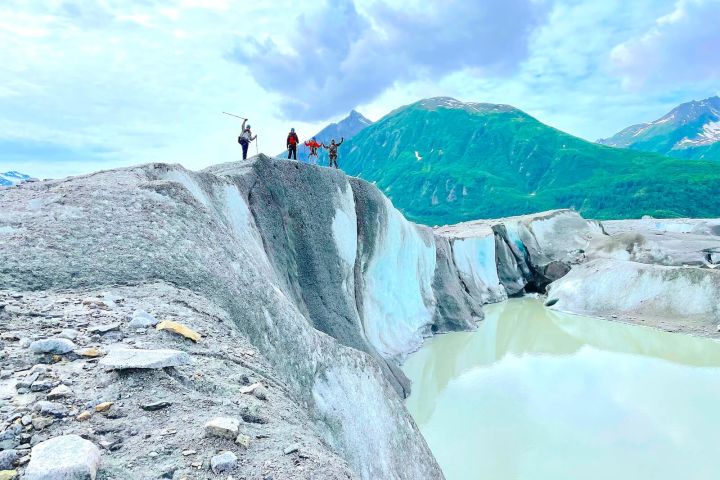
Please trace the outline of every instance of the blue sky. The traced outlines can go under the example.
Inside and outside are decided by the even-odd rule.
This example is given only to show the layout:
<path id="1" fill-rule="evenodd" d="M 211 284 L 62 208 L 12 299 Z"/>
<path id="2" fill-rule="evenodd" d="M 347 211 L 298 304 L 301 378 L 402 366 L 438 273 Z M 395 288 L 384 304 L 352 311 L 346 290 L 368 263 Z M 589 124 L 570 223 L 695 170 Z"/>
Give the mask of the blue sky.
<path id="1" fill-rule="evenodd" d="M 656 119 L 677 104 L 720 93 L 720 0 L 570 0 L 398 1 L 352 0 L 320 1 L 142 0 L 121 2 L 112 0 L 3 0 L 0 11 L 0 171 L 15 169 L 41 177 L 55 177 L 153 161 L 180 163 L 192 169 L 239 158 L 236 138 L 240 123 L 220 113 L 225 110 L 250 117 L 262 151 L 272 154 L 282 150 L 287 129 L 294 126 L 304 138 L 356 108 L 374 121 L 394 108 L 424 97 L 446 95 L 462 100 L 513 104 L 553 126 L 590 140 L 610 135 L 631 124 Z"/>

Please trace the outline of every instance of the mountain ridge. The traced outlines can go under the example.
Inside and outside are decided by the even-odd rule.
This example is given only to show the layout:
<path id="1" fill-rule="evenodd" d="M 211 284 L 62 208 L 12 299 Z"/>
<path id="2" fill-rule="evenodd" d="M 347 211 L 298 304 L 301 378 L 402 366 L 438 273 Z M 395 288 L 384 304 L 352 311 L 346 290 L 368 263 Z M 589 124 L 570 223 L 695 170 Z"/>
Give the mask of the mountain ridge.
<path id="1" fill-rule="evenodd" d="M 494 218 L 559 208 L 574 208 L 584 215 L 596 218 L 634 218 L 646 215 L 671 217 L 686 216 L 716 216 L 720 210 L 720 202 L 711 195 L 720 187 L 720 174 L 711 162 L 687 162 L 656 154 L 613 148 L 589 142 L 542 123 L 527 113 L 512 106 L 460 101 L 449 97 L 436 97 L 421 100 L 394 110 L 362 131 L 341 149 L 339 165 L 349 173 L 375 183 L 413 221 L 430 225 L 447 224 L 479 218 Z"/>
<path id="2" fill-rule="evenodd" d="M 681 104 L 657 120 L 647 123 L 632 125 L 622 130 L 613 136 L 605 139 L 599 139 L 597 143 L 613 147 L 628 148 L 635 150 L 659 153 L 679 158 L 694 159 L 720 160 L 720 97 L 714 96 L 701 100 L 695 100 Z"/>

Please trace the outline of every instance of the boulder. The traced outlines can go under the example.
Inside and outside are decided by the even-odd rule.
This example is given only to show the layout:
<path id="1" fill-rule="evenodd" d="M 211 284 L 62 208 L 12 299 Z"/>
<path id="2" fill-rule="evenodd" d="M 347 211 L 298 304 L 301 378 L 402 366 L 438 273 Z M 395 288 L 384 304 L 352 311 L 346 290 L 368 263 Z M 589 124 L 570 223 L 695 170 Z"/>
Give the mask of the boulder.
<path id="1" fill-rule="evenodd" d="M 89 326 L 86 330 L 90 333 L 95 333 L 104 334 L 112 331 L 119 330 L 121 323 L 117 322 L 106 324 L 98 324 Z"/>
<path id="2" fill-rule="evenodd" d="M 144 310 L 134 310 L 131 320 L 127 326 L 132 329 L 147 328 L 155 327 L 159 321 L 153 316 Z"/>
<path id="3" fill-rule="evenodd" d="M 48 394 L 47 398 L 50 400 L 54 400 L 68 397 L 73 395 L 71 389 L 67 386 L 61 384 L 51 390 Z"/>
<path id="4" fill-rule="evenodd" d="M 114 370 L 133 369 L 156 369 L 186 365 L 191 363 L 191 357 L 186 353 L 181 351 L 169 349 L 159 349 L 155 350 L 135 349 L 117 348 L 109 352 L 99 363 L 106 368 Z"/>
<path id="5" fill-rule="evenodd" d="M 182 336 L 191 340 L 196 343 L 201 340 L 201 335 L 188 327 L 180 323 L 168 320 L 166 320 L 161 322 L 156 326 L 156 330 L 160 331 L 163 330 L 169 331 Z"/>
<path id="6" fill-rule="evenodd" d="M 34 410 L 38 412 L 43 415 L 48 415 L 56 417 L 64 417 L 68 415 L 68 410 L 66 406 L 60 403 L 53 402 L 47 401 L 38 401 L 34 406 Z"/>
<path id="7" fill-rule="evenodd" d="M 238 435 L 240 422 L 237 419 L 229 417 L 216 417 L 209 421 L 205 425 L 205 432 L 207 436 L 211 436 L 232 439 L 236 439 Z"/>
<path id="8" fill-rule="evenodd" d="M 47 339 L 38 340 L 31 343 L 29 349 L 35 353 L 42 354 L 57 354 L 59 355 L 71 352 L 78 347 L 70 340 L 65 338 L 49 338 Z"/>
<path id="9" fill-rule="evenodd" d="M 32 449 L 31 460 L 26 470 L 24 480 L 94 480 L 101 461 L 100 450 L 91 442 L 73 434 L 53 438 L 35 445 Z"/>
<path id="10" fill-rule="evenodd" d="M 220 454 L 216 455 L 211 458 L 211 469 L 215 474 L 226 472 L 232 470 L 237 464 L 237 457 L 233 452 L 225 451 Z"/>
<path id="11" fill-rule="evenodd" d="M 14 464 L 18 458 L 18 454 L 16 450 L 12 449 L 0 451 L 0 470 L 9 470 L 13 468 Z"/>

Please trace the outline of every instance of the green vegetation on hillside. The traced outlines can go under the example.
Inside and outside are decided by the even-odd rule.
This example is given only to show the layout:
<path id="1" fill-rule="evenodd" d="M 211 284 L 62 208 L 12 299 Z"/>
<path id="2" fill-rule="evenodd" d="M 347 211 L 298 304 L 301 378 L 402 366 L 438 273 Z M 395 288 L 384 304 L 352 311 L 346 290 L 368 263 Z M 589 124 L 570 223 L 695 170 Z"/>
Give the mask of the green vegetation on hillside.
<path id="1" fill-rule="evenodd" d="M 520 214 L 556 208 L 572 207 L 588 218 L 632 218 L 647 215 L 670 217 L 684 216 L 707 217 L 720 215 L 720 169 L 717 163 L 673 159 L 659 155 L 606 147 L 585 141 L 544 125 L 523 112 L 508 106 L 481 104 L 461 104 L 453 99 L 428 99 L 397 110 L 361 132 L 341 151 L 341 166 L 349 173 L 376 183 L 410 219 L 431 225 Z"/>

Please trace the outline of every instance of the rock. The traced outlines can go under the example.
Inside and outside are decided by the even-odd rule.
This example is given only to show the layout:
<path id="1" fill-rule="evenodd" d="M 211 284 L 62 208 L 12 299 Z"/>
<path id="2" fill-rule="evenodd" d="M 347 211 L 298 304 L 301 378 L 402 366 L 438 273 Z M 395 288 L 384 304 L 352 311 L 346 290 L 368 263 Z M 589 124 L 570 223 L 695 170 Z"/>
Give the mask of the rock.
<path id="1" fill-rule="evenodd" d="M 26 470 L 24 480 L 94 480 L 101 461 L 100 450 L 91 442 L 73 434 L 53 438 L 33 446 L 31 460 Z"/>
<path id="2" fill-rule="evenodd" d="M 76 417 L 77 422 L 78 421 L 85 421 L 90 419 L 92 414 L 88 411 L 85 411 L 81 413 Z"/>
<path id="3" fill-rule="evenodd" d="M 4 332 L 0 334 L 0 340 L 9 341 L 18 341 L 22 338 L 20 334 L 18 332 L 8 331 L 9 332 Z"/>
<path id="4" fill-rule="evenodd" d="M 240 389 L 240 393 L 245 394 L 252 394 L 257 388 L 262 386 L 262 384 L 258 382 L 247 386 L 243 387 Z"/>
<path id="5" fill-rule="evenodd" d="M 235 438 L 235 443 L 239 445 L 245 449 L 249 449 L 251 439 L 250 436 L 241 433 Z"/>
<path id="6" fill-rule="evenodd" d="M 104 412 L 108 410 L 112 407 L 113 403 L 114 402 L 104 402 L 95 406 L 95 411 L 98 412 Z"/>
<path id="7" fill-rule="evenodd" d="M 16 389 L 29 389 L 32 384 L 39 378 L 41 372 L 36 372 L 31 374 L 16 382 Z"/>
<path id="8" fill-rule="evenodd" d="M 155 411 L 167 408 L 172 405 L 170 404 L 172 403 L 165 401 L 158 401 L 154 402 L 141 405 L 140 408 L 147 411 Z"/>
<path id="9" fill-rule="evenodd" d="M 53 424 L 54 420 L 50 417 L 36 417 L 32 419 L 32 424 L 34 429 L 39 431 L 44 429 Z"/>
<path id="10" fill-rule="evenodd" d="M 262 386 L 260 386 L 254 390 L 253 395 L 257 398 L 261 400 L 267 400 L 267 395 L 268 391 L 267 388 L 261 385 Z"/>
<path id="11" fill-rule="evenodd" d="M 86 330 L 90 333 L 97 333 L 102 334 L 116 330 L 120 330 L 119 329 L 121 325 L 120 322 L 116 322 L 108 324 L 98 324 L 89 326 Z"/>
<path id="12" fill-rule="evenodd" d="M 156 369 L 186 365 L 191 363 L 191 358 L 187 353 L 177 350 L 165 349 L 151 350 L 118 348 L 112 351 L 98 363 L 110 369 L 116 370 L 131 369 Z"/>
<path id="13" fill-rule="evenodd" d="M 18 454 L 16 450 L 12 449 L 0 451 L 0 470 L 8 470 L 12 469 L 14 465 L 18 458 Z"/>
<path id="14" fill-rule="evenodd" d="M 21 421 L 22 425 L 26 426 L 32 423 L 32 417 L 29 415 L 24 415 L 23 417 L 22 415 Z"/>
<path id="15" fill-rule="evenodd" d="M 256 405 L 251 407 L 243 407 L 240 413 L 242 418 L 245 422 L 250 423 L 264 424 L 269 421 L 259 413 L 259 409 Z"/>
<path id="16" fill-rule="evenodd" d="M 287 455 L 298 451 L 300 447 L 299 446 L 298 444 L 292 444 L 284 449 L 283 453 Z"/>
<path id="17" fill-rule="evenodd" d="M 38 401 L 34 406 L 34 410 L 44 415 L 49 415 L 57 417 L 63 417 L 68 415 L 68 409 L 62 404 L 54 402 L 46 401 Z"/>
<path id="18" fill-rule="evenodd" d="M 150 314 L 143 310 L 135 310 L 133 313 L 132 318 L 128 325 L 128 327 L 133 329 L 148 328 L 156 326 L 158 324 L 158 320 Z"/>
<path id="19" fill-rule="evenodd" d="M 77 348 L 75 344 L 70 340 L 63 338 L 50 338 L 35 341 L 30 344 L 30 350 L 39 354 L 57 354 L 59 355 L 69 353 Z"/>
<path id="20" fill-rule="evenodd" d="M 90 347 L 86 348 L 80 349 L 73 352 L 80 356 L 90 358 L 95 358 L 100 357 L 105 355 L 104 351 L 96 347 Z"/>
<path id="21" fill-rule="evenodd" d="M 233 469 L 237 464 L 237 457 L 234 453 L 227 451 L 223 452 L 223 453 L 213 456 L 211 460 L 211 468 L 214 473 L 221 473 L 229 471 Z"/>
<path id="22" fill-rule="evenodd" d="M 68 386 L 61 384 L 54 388 L 49 392 L 47 396 L 48 400 L 55 400 L 64 398 L 72 396 L 73 394 L 71 390 Z"/>
<path id="23" fill-rule="evenodd" d="M 31 384 L 30 389 L 33 392 L 38 392 L 51 390 L 55 386 L 55 382 L 50 381 L 46 380 L 37 380 Z"/>
<path id="24" fill-rule="evenodd" d="M 201 335 L 188 327 L 180 323 L 168 320 L 166 320 L 157 324 L 156 329 L 157 331 L 165 330 L 173 332 L 191 340 L 197 343 L 201 339 Z"/>
<path id="25" fill-rule="evenodd" d="M 12 480 L 16 478 L 17 478 L 17 471 L 15 470 L 0 470 L 0 480 Z"/>
<path id="26" fill-rule="evenodd" d="M 115 303 L 110 300 L 106 300 L 97 298 L 87 298 L 82 300 L 82 304 L 88 306 L 92 308 L 108 309 L 115 308 Z"/>
<path id="27" fill-rule="evenodd" d="M 238 437 L 240 423 L 237 419 L 229 417 L 216 417 L 209 421 L 205 425 L 205 432 L 207 436 L 213 436 L 223 438 L 234 439 Z"/>
<path id="28" fill-rule="evenodd" d="M 79 333 L 77 330 L 71 329 L 63 329 L 59 335 L 59 337 L 71 340 L 75 340 L 78 337 Z"/>

